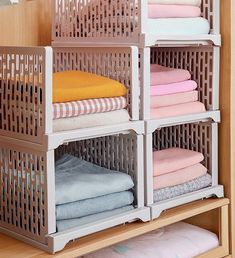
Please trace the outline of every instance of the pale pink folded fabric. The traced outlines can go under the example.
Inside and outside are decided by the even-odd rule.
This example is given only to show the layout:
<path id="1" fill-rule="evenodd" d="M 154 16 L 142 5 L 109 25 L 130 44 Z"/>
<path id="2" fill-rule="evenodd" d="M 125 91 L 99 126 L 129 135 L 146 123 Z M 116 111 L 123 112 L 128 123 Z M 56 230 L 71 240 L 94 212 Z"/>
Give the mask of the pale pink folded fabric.
<path id="1" fill-rule="evenodd" d="M 193 102 L 189 103 L 174 105 L 165 107 L 157 108 L 152 108 L 150 113 L 151 119 L 159 119 L 163 118 L 179 116 L 192 114 L 206 112 L 206 109 L 204 104 L 198 101 L 197 102 Z"/>
<path id="2" fill-rule="evenodd" d="M 177 222 L 176 224 L 172 224 L 168 226 L 155 230 L 143 235 L 124 241 L 126 242 L 119 243 L 115 245 L 84 256 L 83 258 L 182 258 L 197 257 L 202 254 L 206 253 L 206 252 L 219 246 L 220 244 L 219 240 L 216 234 L 199 227 L 183 222 Z"/>
<path id="3" fill-rule="evenodd" d="M 197 84 L 195 81 L 191 80 L 187 80 L 187 81 L 180 82 L 168 84 L 163 85 L 159 85 L 151 86 L 150 89 L 151 96 L 160 96 L 165 95 L 178 93 L 182 92 L 186 92 L 195 90 L 197 88 Z"/>
<path id="4" fill-rule="evenodd" d="M 187 18 L 200 17 L 201 15 L 201 10 L 200 8 L 196 6 L 184 5 L 170 5 L 152 4 L 148 4 L 148 17 L 153 19 L 158 18 Z"/>
<path id="5" fill-rule="evenodd" d="M 154 177 L 153 180 L 153 186 L 154 190 L 160 189 L 168 187 L 174 186 L 185 183 L 192 180 L 202 176 L 206 174 L 208 169 L 201 164 L 199 162 L 198 164 L 185 168 L 166 174 Z"/>
<path id="6" fill-rule="evenodd" d="M 198 101 L 198 91 L 192 91 L 188 92 L 185 92 L 167 95 L 157 96 L 151 96 L 151 108 L 158 108 L 175 105 Z"/>
<path id="7" fill-rule="evenodd" d="M 185 168 L 199 163 L 203 161 L 204 157 L 202 153 L 191 150 L 179 148 L 173 147 L 175 148 L 170 148 L 158 151 L 154 151 L 153 154 L 153 175 L 155 176 L 159 176 L 165 174 Z"/>
<path id="8" fill-rule="evenodd" d="M 156 64 L 151 64 L 151 68 L 150 84 L 153 85 L 169 84 L 179 82 L 186 81 L 191 79 L 191 75 L 189 71 L 187 70 L 181 69 L 177 69 L 163 66 Z"/>

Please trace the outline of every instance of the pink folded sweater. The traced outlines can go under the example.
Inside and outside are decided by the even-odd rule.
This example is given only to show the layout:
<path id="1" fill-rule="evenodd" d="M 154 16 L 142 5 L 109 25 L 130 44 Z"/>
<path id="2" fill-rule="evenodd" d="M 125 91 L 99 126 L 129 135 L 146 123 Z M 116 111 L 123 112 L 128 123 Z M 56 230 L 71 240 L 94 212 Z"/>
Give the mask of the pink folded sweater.
<path id="1" fill-rule="evenodd" d="M 184 5 L 170 5 L 152 4 L 148 4 L 148 17 L 152 19 L 159 18 L 187 18 L 200 17 L 201 15 L 201 10 L 200 8 L 196 6 Z"/>
<path id="2" fill-rule="evenodd" d="M 198 91 L 195 91 L 194 89 L 194 91 L 178 93 L 166 95 L 158 96 L 151 96 L 151 108 L 157 108 L 175 105 L 198 101 Z"/>
<path id="3" fill-rule="evenodd" d="M 160 85 L 151 86 L 150 89 L 151 96 L 160 96 L 165 95 L 178 93 L 182 92 L 186 92 L 195 90 L 197 88 L 197 84 L 195 81 L 191 80 L 186 80 L 188 81 L 184 81 L 175 83 Z"/>
<path id="4" fill-rule="evenodd" d="M 180 116 L 192 114 L 201 113 L 206 112 L 205 105 L 202 103 L 198 101 L 197 102 L 193 102 L 189 103 L 174 105 L 166 107 L 156 108 L 152 108 L 150 112 L 151 119 L 160 119 L 170 117 Z"/>
<path id="5" fill-rule="evenodd" d="M 151 77 L 150 84 L 153 85 L 169 84 L 179 82 L 186 81 L 191 79 L 191 75 L 189 71 L 182 69 L 177 69 L 163 66 L 156 64 L 151 64 Z"/>
<path id="6" fill-rule="evenodd" d="M 153 176 L 157 176 L 165 174 L 185 168 L 196 164 L 201 162 L 205 159 L 202 153 L 186 149 L 179 148 L 173 147 L 174 148 L 170 148 L 158 151 L 154 151 L 153 154 Z"/>
<path id="7" fill-rule="evenodd" d="M 153 186 L 154 190 L 156 190 L 168 187 L 174 186 L 185 183 L 192 180 L 202 176 L 206 174 L 207 172 L 207 168 L 205 168 L 202 164 L 198 163 L 198 164 L 185 168 L 166 174 L 154 177 L 153 180 Z"/>

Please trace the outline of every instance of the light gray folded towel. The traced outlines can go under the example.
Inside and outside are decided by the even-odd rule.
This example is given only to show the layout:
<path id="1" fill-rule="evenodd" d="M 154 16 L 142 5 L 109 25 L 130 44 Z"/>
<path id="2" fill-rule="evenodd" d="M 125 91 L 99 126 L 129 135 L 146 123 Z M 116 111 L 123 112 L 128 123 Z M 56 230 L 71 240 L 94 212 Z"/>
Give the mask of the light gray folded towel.
<path id="1" fill-rule="evenodd" d="M 76 219 L 62 220 L 57 220 L 57 231 L 60 232 L 68 229 L 85 225 L 89 223 L 97 222 L 98 224 L 98 220 L 106 219 L 113 216 L 118 215 L 122 213 L 130 211 L 134 209 L 134 207 L 132 206 L 128 206 L 124 207 L 110 211 L 103 212 L 80 218 Z"/>
<path id="2" fill-rule="evenodd" d="M 183 184 L 177 185 L 172 187 L 162 188 L 164 189 L 155 190 L 153 194 L 154 202 L 157 202 L 169 199 L 185 194 L 199 190 L 207 187 L 211 185 L 212 183 L 212 179 L 211 175 L 207 174 L 203 176 L 190 181 Z"/>
<path id="3" fill-rule="evenodd" d="M 112 210 L 123 207 L 129 205 L 133 204 L 134 198 L 133 193 L 129 191 L 124 191 L 103 196 L 79 201 L 66 204 L 58 205 L 56 207 L 56 219 L 59 220 L 71 219 L 78 218 L 90 215 Z"/>
<path id="4" fill-rule="evenodd" d="M 70 155 L 66 154 L 60 159 L 56 162 L 55 169 L 56 198 L 56 205 L 68 203 L 86 199 L 93 198 L 105 195 L 123 191 L 130 190 L 134 185 L 132 178 L 128 174 L 100 167 L 91 163 Z"/>

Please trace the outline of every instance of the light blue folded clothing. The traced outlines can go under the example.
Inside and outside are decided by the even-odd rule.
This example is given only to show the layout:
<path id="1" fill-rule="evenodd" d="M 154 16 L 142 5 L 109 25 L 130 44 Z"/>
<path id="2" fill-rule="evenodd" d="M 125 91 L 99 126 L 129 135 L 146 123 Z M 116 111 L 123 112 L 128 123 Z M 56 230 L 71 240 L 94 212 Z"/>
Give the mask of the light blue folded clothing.
<path id="1" fill-rule="evenodd" d="M 91 163 L 70 155 L 66 154 L 60 159 L 56 162 L 55 169 L 56 198 L 56 205 L 68 203 L 101 196 L 118 192 L 129 190 L 133 188 L 134 184 L 132 178 L 128 174 L 100 167 Z"/>
<path id="2" fill-rule="evenodd" d="M 153 198 L 154 196 L 154 202 L 157 202 L 173 198 L 181 195 L 200 190 L 209 186 L 212 184 L 212 179 L 211 175 L 207 174 L 206 175 L 199 177 L 193 180 L 187 182 L 183 184 L 178 185 L 161 189 L 154 191 Z"/>
<path id="3" fill-rule="evenodd" d="M 57 205 L 56 208 L 56 219 L 59 220 L 71 219 L 78 218 L 90 215 L 112 210 L 123 207 L 129 205 L 133 204 L 134 198 L 133 193 L 129 191 L 123 191 L 125 192 L 120 192 L 103 196 L 79 201 L 61 205 Z"/>
<path id="4" fill-rule="evenodd" d="M 113 210 L 95 214 L 88 216 L 76 219 L 62 220 L 57 220 L 57 231 L 59 232 L 64 231 L 68 229 L 76 227 L 83 226 L 89 223 L 97 222 L 98 224 L 98 220 L 107 219 L 110 217 L 121 214 L 122 213 L 130 211 L 134 209 L 134 207 L 130 205 L 131 206 L 128 206 Z"/>

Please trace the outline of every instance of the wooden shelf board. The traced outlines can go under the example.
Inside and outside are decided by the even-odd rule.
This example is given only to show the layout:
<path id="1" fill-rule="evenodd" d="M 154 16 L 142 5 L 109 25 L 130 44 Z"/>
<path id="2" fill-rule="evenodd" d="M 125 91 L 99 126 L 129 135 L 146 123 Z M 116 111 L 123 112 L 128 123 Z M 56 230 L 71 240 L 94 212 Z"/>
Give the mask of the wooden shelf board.
<path id="1" fill-rule="evenodd" d="M 77 257 L 120 242 L 143 234 L 174 223 L 203 213 L 212 210 L 225 206 L 229 204 L 229 200 L 225 198 L 221 199 L 210 199 L 198 201 L 171 209 L 165 212 L 157 219 L 151 222 L 143 223 L 139 222 L 123 225 L 97 233 L 77 240 L 68 244 L 64 250 L 52 256 L 42 251 L 8 237 L 0 234 L 0 257 L 11 257 L 20 258 L 22 257 L 27 258 L 54 257 L 58 258 Z"/>

